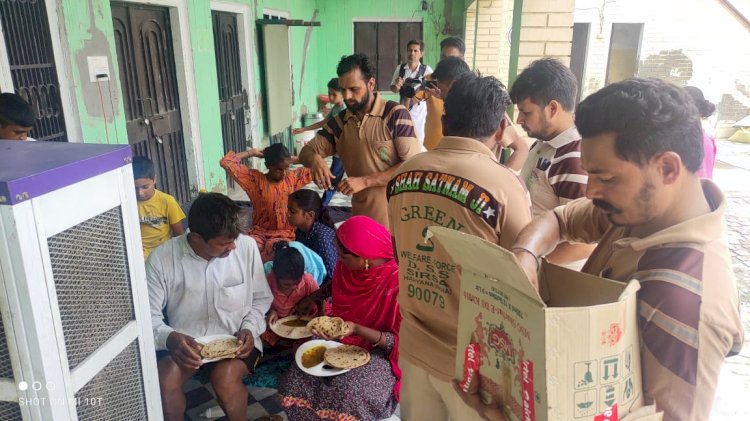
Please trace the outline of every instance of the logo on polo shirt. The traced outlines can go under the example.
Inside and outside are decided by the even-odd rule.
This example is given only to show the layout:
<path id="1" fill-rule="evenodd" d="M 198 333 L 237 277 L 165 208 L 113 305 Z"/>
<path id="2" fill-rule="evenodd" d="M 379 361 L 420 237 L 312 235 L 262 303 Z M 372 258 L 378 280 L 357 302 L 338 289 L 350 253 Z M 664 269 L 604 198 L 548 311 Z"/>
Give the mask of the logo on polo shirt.
<path id="1" fill-rule="evenodd" d="M 392 179 L 387 186 L 387 198 L 409 192 L 416 192 L 436 195 L 446 198 L 459 204 L 476 214 L 492 227 L 496 227 L 501 205 L 489 192 L 467 179 L 451 174 L 434 171 L 410 171 L 400 174 Z"/>

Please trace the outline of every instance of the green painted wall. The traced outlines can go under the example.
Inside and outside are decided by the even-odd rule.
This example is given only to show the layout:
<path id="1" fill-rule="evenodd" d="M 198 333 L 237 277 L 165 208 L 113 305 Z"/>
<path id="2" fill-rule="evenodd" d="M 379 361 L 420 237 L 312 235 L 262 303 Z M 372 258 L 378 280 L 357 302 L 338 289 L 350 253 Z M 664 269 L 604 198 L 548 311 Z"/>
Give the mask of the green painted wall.
<path id="1" fill-rule="evenodd" d="M 193 70 L 195 78 L 195 85 L 197 100 L 199 129 L 201 142 L 201 149 L 205 180 L 198 188 L 204 188 L 210 191 L 226 191 L 226 173 L 219 165 L 219 160 L 224 156 L 219 103 L 218 80 L 214 47 L 213 30 L 210 4 L 209 0 L 188 0 L 188 19 L 190 26 L 190 38 L 193 55 Z"/>
<path id="2" fill-rule="evenodd" d="M 335 69 L 341 56 L 353 53 L 353 23 L 355 19 L 366 18 L 382 18 L 386 20 L 396 18 L 422 19 L 424 40 L 427 45 L 424 61 L 434 67 L 439 56 L 438 46 L 440 41 L 448 35 L 442 33 L 445 28 L 452 34 L 461 34 L 463 30 L 463 4 L 457 0 L 428 0 L 428 11 L 421 10 L 422 0 L 277 0 L 267 0 L 258 4 L 257 15 L 261 18 L 263 8 L 287 11 L 292 19 L 312 20 L 314 10 L 318 11 L 316 20 L 321 22 L 321 26 L 312 29 L 306 60 L 303 84 L 300 91 L 300 76 L 306 27 L 290 27 L 295 96 L 294 114 L 298 117 L 307 112 L 312 112 L 317 109 L 317 95 L 327 93 L 326 85 L 329 79 L 336 76 Z M 256 67 L 258 80 L 257 86 L 262 87 L 260 68 Z M 390 98 L 397 98 L 396 94 L 390 94 Z"/>
<path id="3" fill-rule="evenodd" d="M 323 92 L 318 89 L 317 48 L 320 31 L 320 27 L 290 26 L 289 35 L 291 53 L 294 102 L 292 107 L 293 115 L 297 119 L 308 110 L 313 110 L 317 108 L 316 95 Z M 288 12 L 289 18 L 307 21 L 312 20 L 317 1 L 311 0 L 262 0 L 257 2 L 256 13 L 257 19 L 263 19 L 263 9 L 271 9 L 275 11 Z M 256 80 L 256 87 L 255 100 L 260 121 L 261 141 L 259 146 L 267 146 L 269 143 L 264 122 L 263 88 L 266 83 L 262 80 L 263 74 L 261 67 L 263 59 L 256 54 L 254 60 Z M 311 27 L 310 38 L 303 80 L 301 78 L 306 31 Z M 261 40 L 256 36 L 256 47 Z M 321 20 L 319 14 L 316 20 Z M 259 52 L 259 47 L 253 50 Z M 302 80 L 302 89 L 299 88 Z"/>
<path id="4" fill-rule="evenodd" d="M 61 6 L 63 15 L 61 22 L 67 34 L 67 44 L 70 54 L 74 89 L 84 143 L 127 143 L 127 138 L 122 107 L 119 79 L 117 72 L 111 11 L 107 1 L 89 0 L 85 2 L 80 0 L 61 0 Z M 90 82 L 87 61 L 87 56 L 106 56 L 114 76 L 110 80 L 97 83 Z"/>
<path id="5" fill-rule="evenodd" d="M 63 19 L 67 36 L 67 46 L 70 52 L 72 71 L 84 142 L 89 143 L 127 143 L 123 103 L 110 4 L 106 1 L 94 0 L 62 0 Z M 194 85 L 197 99 L 197 121 L 198 131 L 193 138 L 200 139 L 200 159 L 203 164 L 203 180 L 190 179 L 192 183 L 199 188 L 222 191 L 226 189 L 224 171 L 217 165 L 223 153 L 217 81 L 210 4 L 210 0 L 188 0 L 187 5 L 187 20 L 189 24 L 189 39 L 182 37 L 186 47 L 192 49 L 193 61 L 190 71 L 195 78 L 186 82 Z M 112 77 L 109 82 L 100 82 L 99 86 L 89 81 L 87 56 L 107 56 Z M 191 142 L 186 140 L 188 163 L 194 162 L 195 153 Z M 186 110 L 182 110 L 183 119 L 188 117 Z"/>
<path id="6" fill-rule="evenodd" d="M 325 85 L 330 78 L 335 76 L 335 69 L 341 56 L 354 53 L 353 20 L 361 18 L 381 18 L 385 20 L 397 18 L 422 19 L 423 25 L 423 40 L 426 45 L 424 57 L 424 62 L 434 68 L 439 56 L 439 43 L 445 36 L 440 33 L 445 21 L 443 10 L 444 0 L 427 1 L 431 9 L 424 12 L 421 7 L 422 0 L 381 0 L 377 1 L 367 0 L 318 0 L 322 22 L 321 33 L 321 39 L 325 40 L 318 46 L 319 56 L 318 65 L 321 78 L 318 83 L 322 92 L 325 92 Z M 389 98 L 397 99 L 397 95 L 390 93 Z M 400 47 L 406 49 L 405 45 Z"/>
<path id="7" fill-rule="evenodd" d="M 353 52 L 353 22 L 355 18 L 422 18 L 424 39 L 427 44 L 425 62 L 434 66 L 439 55 L 437 48 L 439 41 L 446 36 L 443 32 L 462 33 L 463 5 L 460 0 L 428 0 L 429 11 L 421 10 L 421 0 L 235 0 L 234 3 L 249 6 L 256 14 L 255 18 L 262 18 L 264 8 L 288 12 L 291 19 L 312 20 L 315 12 L 322 26 L 311 28 L 302 81 L 302 67 L 307 27 L 290 27 L 290 37 L 294 96 L 293 115 L 297 117 L 317 109 L 317 94 L 326 93 L 325 84 L 335 74 L 335 67 L 341 56 Z M 102 0 L 60 0 L 72 71 L 74 88 L 84 141 L 88 143 L 127 143 L 127 136 L 112 22 L 110 2 Z M 218 191 L 226 191 L 224 171 L 218 165 L 223 152 L 210 0 L 186 0 L 189 34 L 182 34 L 184 46 L 191 49 L 193 62 L 189 71 L 195 78 L 186 82 L 194 85 L 197 99 L 197 131 L 193 137 L 200 140 L 198 147 L 203 170 L 203 180 L 193 180 L 195 187 Z M 266 146 L 268 142 L 264 121 L 262 59 L 259 55 L 257 28 L 253 24 L 253 56 L 249 61 L 254 70 L 256 90 L 248 92 L 256 109 L 260 137 L 255 133 L 251 134 L 255 146 Z M 109 82 L 89 83 L 87 56 L 107 56 L 112 77 Z M 196 154 L 186 138 L 188 161 Z M 183 109 L 183 119 L 188 115 Z"/>

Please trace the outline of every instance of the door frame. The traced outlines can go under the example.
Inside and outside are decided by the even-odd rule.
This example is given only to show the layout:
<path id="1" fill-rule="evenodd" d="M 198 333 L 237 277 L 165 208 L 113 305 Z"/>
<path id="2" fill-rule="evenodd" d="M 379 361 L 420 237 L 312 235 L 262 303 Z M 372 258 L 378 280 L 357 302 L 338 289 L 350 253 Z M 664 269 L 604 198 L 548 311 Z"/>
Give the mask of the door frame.
<path id="1" fill-rule="evenodd" d="M 61 23 L 63 15 L 62 6 L 59 1 L 45 1 L 49 30 L 59 89 L 61 105 L 63 111 L 67 137 L 69 143 L 84 143 L 78 107 L 76 100 L 75 86 L 71 81 L 75 81 L 72 69 L 71 55 L 67 43 L 68 38 L 64 27 Z M 15 91 L 11 73 L 2 23 L 0 21 L 0 90 L 7 92 Z"/>
<path id="2" fill-rule="evenodd" d="M 186 3 L 182 0 L 115 0 L 127 3 L 141 5 L 164 7 L 168 10 L 169 14 L 174 56 L 176 77 L 179 97 L 180 111 L 187 166 L 189 188 L 191 196 L 197 194 L 200 188 L 205 185 L 205 171 L 202 156 L 202 148 L 196 88 L 196 80 L 194 70 L 194 62 L 191 43 L 191 34 Z M 118 56 L 113 53 L 114 68 L 119 69 Z M 121 106 L 124 110 L 124 102 Z"/>
<path id="3" fill-rule="evenodd" d="M 210 0 L 210 7 L 212 11 L 235 13 L 238 17 L 238 37 L 241 60 L 241 72 L 243 87 L 247 90 L 250 123 L 245 125 L 246 135 L 249 134 L 252 139 L 252 147 L 257 148 L 262 147 L 261 142 L 260 127 L 258 119 L 258 111 L 256 105 L 257 91 L 255 81 L 255 68 L 258 58 L 253 55 L 253 49 L 256 44 L 255 36 L 254 23 L 256 19 L 255 10 L 248 5 L 234 3 L 218 0 Z"/>

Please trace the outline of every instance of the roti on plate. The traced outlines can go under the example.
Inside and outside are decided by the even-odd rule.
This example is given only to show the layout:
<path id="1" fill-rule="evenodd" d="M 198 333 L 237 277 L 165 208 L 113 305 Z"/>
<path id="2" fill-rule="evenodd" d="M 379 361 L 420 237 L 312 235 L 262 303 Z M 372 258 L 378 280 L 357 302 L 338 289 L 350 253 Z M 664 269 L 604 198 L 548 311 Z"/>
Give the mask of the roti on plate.
<path id="1" fill-rule="evenodd" d="M 343 345 L 341 346 L 327 349 L 324 356 L 326 363 L 334 367 L 344 369 L 353 369 L 364 365 L 369 362 L 371 357 L 369 351 L 360 347 L 352 345 Z"/>
<path id="2" fill-rule="evenodd" d="M 204 345 L 201 351 L 201 357 L 208 359 L 225 357 L 234 355 L 240 347 L 240 344 L 237 338 L 227 338 L 225 339 L 219 339 L 211 341 Z"/>
<path id="3" fill-rule="evenodd" d="M 269 326 L 274 333 L 281 337 L 291 339 L 300 339 L 312 336 L 312 333 L 307 325 L 310 320 L 310 317 L 303 317 L 294 315 L 296 316 L 289 316 L 278 320 Z"/>
<path id="4" fill-rule="evenodd" d="M 336 317 L 321 316 L 311 320 L 306 326 L 310 329 L 314 329 L 323 334 L 331 338 L 344 336 L 346 333 L 349 326 L 343 319 Z"/>

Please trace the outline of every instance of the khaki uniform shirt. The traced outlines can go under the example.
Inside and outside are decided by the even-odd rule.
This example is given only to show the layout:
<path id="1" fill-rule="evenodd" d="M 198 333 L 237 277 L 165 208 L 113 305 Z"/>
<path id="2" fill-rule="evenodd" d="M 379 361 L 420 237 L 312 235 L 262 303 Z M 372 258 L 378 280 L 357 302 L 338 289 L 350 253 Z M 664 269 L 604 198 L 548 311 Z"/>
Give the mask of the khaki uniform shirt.
<path id="1" fill-rule="evenodd" d="M 358 177 L 385 171 L 420 152 L 420 145 L 415 135 L 413 122 L 407 109 L 396 102 L 384 100 L 379 94 L 375 93 L 375 100 L 371 111 L 365 115 L 363 120 L 359 121 L 356 115 L 349 110 L 328 120 L 325 125 L 304 148 L 311 148 L 319 155 L 325 157 L 338 154 L 342 162 L 347 176 Z M 387 201 L 384 187 L 370 187 L 352 196 L 352 215 L 367 215 L 388 228 Z"/>
<path id="2" fill-rule="evenodd" d="M 486 146 L 474 139 L 445 136 L 434 150 L 423 153 L 404 163 L 388 186 L 390 220 L 399 262 L 399 301 L 403 318 L 400 330 L 399 355 L 446 382 L 454 376 L 460 280 L 455 264 L 446 251 L 431 239 L 424 238 L 428 226 L 438 225 L 474 235 L 508 248 L 513 244 L 519 231 L 532 219 L 528 194 L 519 178 L 509 169 L 497 163 L 495 156 Z"/>
<path id="3" fill-rule="evenodd" d="M 430 95 L 425 99 L 427 112 L 426 113 L 425 130 L 424 147 L 428 150 L 433 150 L 438 144 L 443 137 L 442 124 L 442 117 L 444 114 L 444 101 L 434 95 Z M 515 142 L 525 138 L 530 143 L 530 139 L 526 138 L 525 134 L 517 125 L 512 122 L 510 118 L 506 118 L 508 123 L 502 137 L 500 144 L 493 147 L 496 156 L 499 156 L 500 150 L 508 147 Z"/>
<path id="4" fill-rule="evenodd" d="M 585 196 L 588 176 L 581 164 L 580 141 L 581 137 L 574 125 L 548 142 L 537 141 L 531 148 L 527 159 L 521 173 L 521 177 L 525 182 L 530 192 L 534 215 L 536 217 L 560 205 Z"/>
<path id="5" fill-rule="evenodd" d="M 665 412 L 664 420 L 708 420 L 720 370 L 725 357 L 739 352 L 743 342 L 743 329 L 739 315 L 739 302 L 737 284 L 732 270 L 723 217 L 726 203 L 722 193 L 711 180 L 703 180 L 704 195 L 712 208 L 711 212 L 662 230 L 644 238 L 629 237 L 628 228 L 611 226 L 604 213 L 586 199 L 581 199 L 555 209 L 564 237 L 569 240 L 599 243 L 583 268 L 583 272 L 621 281 L 637 279 L 642 283 L 638 298 L 643 381 L 646 400 Z"/>

